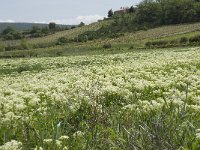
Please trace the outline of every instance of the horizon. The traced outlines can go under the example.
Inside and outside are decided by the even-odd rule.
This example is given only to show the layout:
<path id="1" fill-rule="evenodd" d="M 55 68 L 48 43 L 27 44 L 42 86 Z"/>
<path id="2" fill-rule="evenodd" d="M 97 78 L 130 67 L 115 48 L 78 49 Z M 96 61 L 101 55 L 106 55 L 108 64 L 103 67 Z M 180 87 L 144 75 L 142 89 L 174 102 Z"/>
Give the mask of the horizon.
<path id="1" fill-rule="evenodd" d="M 13 2 L 12 0 L 7 0 L 2 2 L 1 1 L 0 10 L 0 22 L 3 23 L 42 23 L 47 24 L 50 22 L 55 22 L 56 24 L 71 25 L 76 25 L 80 23 L 80 22 L 84 22 L 85 24 L 89 24 L 97 21 L 102 19 L 107 16 L 107 14 L 108 10 L 113 9 L 113 11 L 120 9 L 120 7 L 129 7 L 133 5 L 137 5 L 141 0 L 125 0 L 127 1 L 121 0 L 113 0 L 109 1 L 105 0 L 100 1 L 94 0 L 87 0 L 87 2 L 78 0 L 76 0 L 68 2 L 64 0 L 36 0 L 33 2 L 30 0 L 21 0 L 17 2 Z"/>

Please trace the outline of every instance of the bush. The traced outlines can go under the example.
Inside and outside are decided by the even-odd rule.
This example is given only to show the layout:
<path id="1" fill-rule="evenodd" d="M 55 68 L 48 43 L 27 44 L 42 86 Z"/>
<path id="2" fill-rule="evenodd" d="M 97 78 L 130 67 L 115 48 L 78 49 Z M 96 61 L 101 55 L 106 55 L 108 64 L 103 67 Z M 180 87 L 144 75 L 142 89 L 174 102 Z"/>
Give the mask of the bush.
<path id="1" fill-rule="evenodd" d="M 9 33 L 3 36 L 4 40 L 14 40 L 14 38 L 13 34 Z"/>
<path id="2" fill-rule="evenodd" d="M 75 26 L 71 26 L 71 29 L 75 29 L 77 27 Z"/>
<path id="3" fill-rule="evenodd" d="M 60 45 L 64 44 L 69 42 L 69 38 L 68 40 L 66 37 L 62 37 L 58 39 L 57 44 Z"/>
<path id="4" fill-rule="evenodd" d="M 23 34 L 19 32 L 17 32 L 13 33 L 14 40 L 15 39 L 20 39 L 24 38 L 24 35 Z"/>
<path id="5" fill-rule="evenodd" d="M 161 47 L 159 48 L 166 47 L 168 43 L 168 41 L 162 40 L 160 41 L 154 41 L 152 42 L 152 46 L 157 47 Z"/>
<path id="6" fill-rule="evenodd" d="M 28 43 L 26 39 L 22 39 L 20 43 L 20 49 L 28 49 L 29 47 Z"/>
<path id="7" fill-rule="evenodd" d="M 155 41 L 149 42 L 149 41 L 145 43 L 145 47 L 151 48 L 149 47 L 156 48 L 164 48 L 174 46 L 178 46 L 179 44 L 178 45 L 179 41 L 175 40 L 168 41 L 164 40 L 159 40 L 161 41 Z"/>
<path id="8" fill-rule="evenodd" d="M 19 73 L 23 73 L 21 72 L 26 71 L 30 70 L 30 67 L 27 65 L 22 65 L 24 66 L 19 66 L 17 69 L 18 74 Z"/>
<path id="9" fill-rule="evenodd" d="M 146 47 L 150 48 L 152 45 L 152 43 L 150 42 L 146 42 L 145 44 L 145 48 Z"/>
<path id="10" fill-rule="evenodd" d="M 169 45 L 174 46 L 176 46 L 178 42 L 177 40 L 171 40 L 169 43 Z"/>
<path id="11" fill-rule="evenodd" d="M 10 45 L 8 45 L 5 47 L 5 51 L 12 51 L 13 49 L 14 48 Z"/>
<path id="12" fill-rule="evenodd" d="M 108 49 L 112 48 L 112 45 L 109 43 L 105 44 L 103 46 L 104 49 Z"/>
<path id="13" fill-rule="evenodd" d="M 180 40 L 180 44 L 186 44 L 188 42 L 188 38 L 186 37 L 182 37 Z"/>
<path id="14" fill-rule="evenodd" d="M 189 43 L 200 43 L 200 35 L 199 35 L 192 37 L 189 39 Z"/>
<path id="15" fill-rule="evenodd" d="M 5 44 L 2 42 L 0 42 L 0 52 L 4 52 L 5 50 Z"/>

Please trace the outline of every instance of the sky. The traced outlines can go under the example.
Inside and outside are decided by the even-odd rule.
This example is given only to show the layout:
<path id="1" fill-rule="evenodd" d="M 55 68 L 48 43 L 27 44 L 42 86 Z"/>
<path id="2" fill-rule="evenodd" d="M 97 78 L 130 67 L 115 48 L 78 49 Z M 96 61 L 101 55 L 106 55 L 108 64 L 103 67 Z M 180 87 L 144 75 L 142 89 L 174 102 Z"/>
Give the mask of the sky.
<path id="1" fill-rule="evenodd" d="M 123 7 L 130 6 L 138 4 L 141 0 L 0 0 L 0 22 L 23 22 L 44 23 L 55 22 L 58 24 L 78 24 L 81 22 L 83 22 L 87 24 L 94 22 L 107 16 L 107 12 L 111 9 L 116 10 L 120 9 L 120 7 Z"/>

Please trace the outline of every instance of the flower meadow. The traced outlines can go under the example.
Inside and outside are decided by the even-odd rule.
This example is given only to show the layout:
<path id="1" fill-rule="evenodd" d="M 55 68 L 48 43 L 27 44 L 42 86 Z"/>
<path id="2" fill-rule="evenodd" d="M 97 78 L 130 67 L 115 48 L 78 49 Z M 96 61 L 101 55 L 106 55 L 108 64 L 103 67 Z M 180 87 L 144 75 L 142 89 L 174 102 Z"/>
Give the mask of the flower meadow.
<path id="1" fill-rule="evenodd" d="M 8 59 L 0 60 L 0 150 L 25 150 L 29 149 L 42 150 L 56 150 L 97 149 L 101 150 L 109 149 L 113 150 L 136 149 L 200 149 L 200 48 L 178 48 L 180 49 L 158 50 L 138 51 L 119 54 L 107 55 L 75 56 L 50 58 Z"/>

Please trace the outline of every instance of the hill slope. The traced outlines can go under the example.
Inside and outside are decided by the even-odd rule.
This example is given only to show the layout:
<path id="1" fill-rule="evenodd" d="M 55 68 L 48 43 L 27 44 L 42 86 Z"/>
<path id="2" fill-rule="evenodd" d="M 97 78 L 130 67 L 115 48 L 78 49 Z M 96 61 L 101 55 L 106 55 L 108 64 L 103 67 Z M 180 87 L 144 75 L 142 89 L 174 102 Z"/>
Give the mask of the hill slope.
<path id="1" fill-rule="evenodd" d="M 68 39 L 74 39 L 79 35 L 87 31 L 95 31 L 102 27 L 110 24 L 113 20 L 107 20 L 99 23 L 95 23 L 90 25 L 81 27 L 74 29 L 62 31 L 56 33 L 45 37 L 40 38 L 26 39 L 30 47 L 26 50 L 16 50 L 10 51 L 0 52 L 0 57 L 32 57 L 36 56 L 39 57 L 46 56 L 75 55 L 103 53 L 114 53 L 122 52 L 125 50 L 131 51 L 135 49 L 141 48 L 145 48 L 145 43 L 149 41 L 160 40 L 172 40 L 179 41 L 181 37 L 186 37 L 190 38 L 191 37 L 200 35 L 200 23 L 185 24 L 177 25 L 172 25 L 159 27 L 147 30 L 143 30 L 135 32 L 125 33 L 121 36 L 116 38 L 102 38 L 90 41 L 84 42 L 77 42 L 75 41 L 60 45 L 56 45 L 54 44 L 59 38 L 64 37 Z M 4 41 L 4 43 L 15 45 L 22 43 L 19 41 Z M 103 48 L 103 45 L 109 43 L 113 46 L 110 50 Z M 35 46 L 40 45 L 44 45 L 44 47 L 40 47 L 34 48 Z"/>

